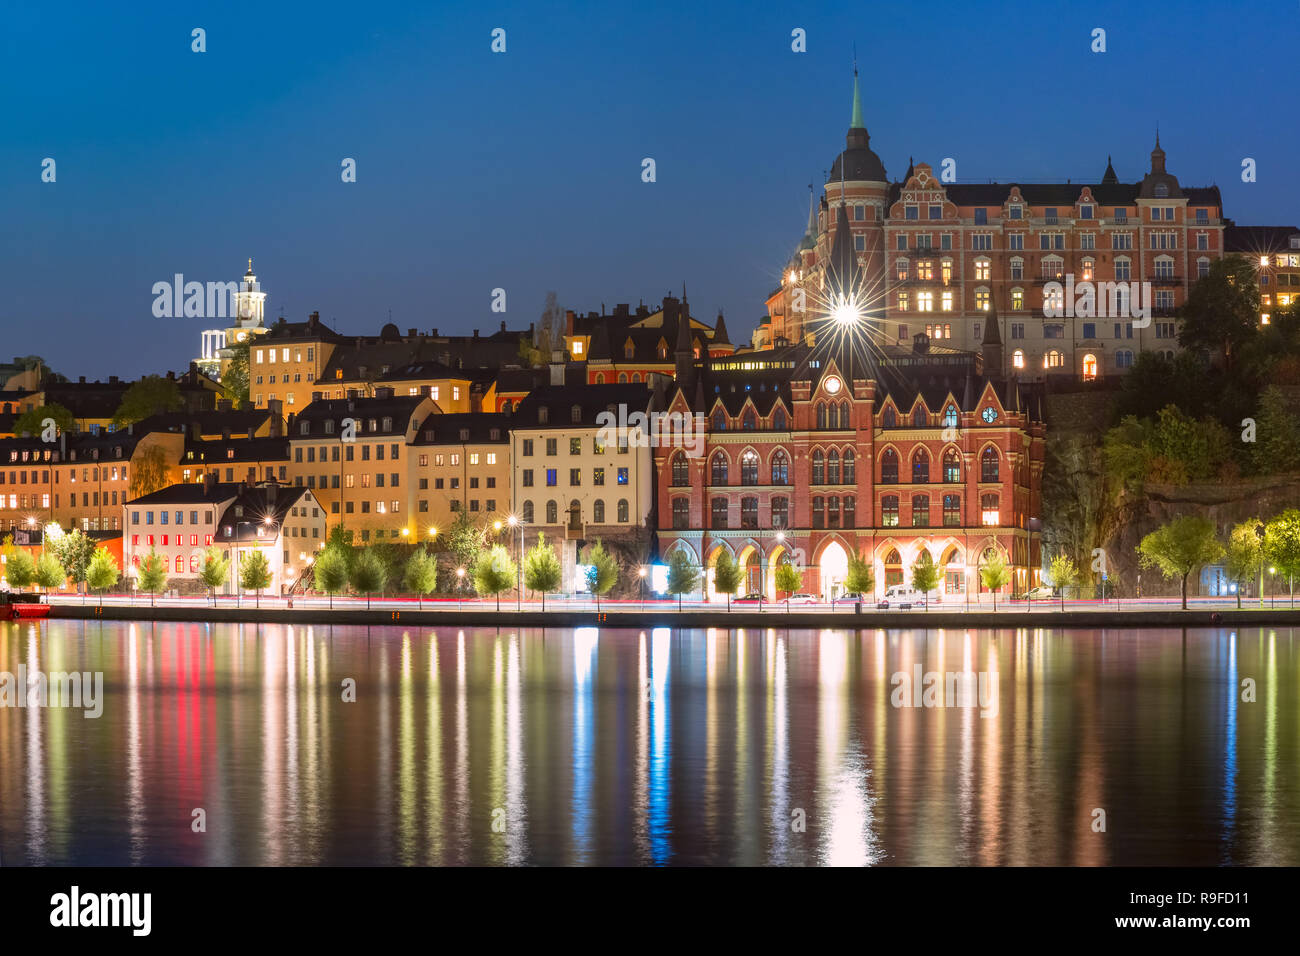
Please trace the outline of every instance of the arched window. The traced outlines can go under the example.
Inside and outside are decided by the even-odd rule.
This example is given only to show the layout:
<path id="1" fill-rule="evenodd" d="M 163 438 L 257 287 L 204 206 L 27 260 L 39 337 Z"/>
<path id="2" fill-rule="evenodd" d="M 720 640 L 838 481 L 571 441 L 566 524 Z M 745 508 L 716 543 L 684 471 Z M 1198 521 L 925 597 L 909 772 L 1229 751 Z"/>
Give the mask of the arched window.
<path id="1" fill-rule="evenodd" d="M 673 486 L 686 486 L 690 484 L 689 461 L 685 453 L 679 451 L 673 457 L 671 463 L 671 482 Z"/>
<path id="2" fill-rule="evenodd" d="M 523 507 L 523 520 L 527 523 L 533 523 L 535 511 L 533 502 L 529 500 L 524 502 Z"/>
<path id="3" fill-rule="evenodd" d="M 605 506 L 603 500 L 597 498 L 593 503 L 593 522 L 599 524 L 605 523 Z"/>
<path id="4" fill-rule="evenodd" d="M 998 495 L 994 494 L 986 494 L 981 496 L 981 501 L 982 523 L 987 526 L 997 526 L 1000 520 Z"/>
<path id="5" fill-rule="evenodd" d="M 923 406 L 919 405 L 914 409 L 912 416 L 912 423 L 913 427 L 925 427 L 928 423 L 928 416 Z"/>
<path id="6" fill-rule="evenodd" d="M 620 499 L 617 506 L 617 521 L 620 523 L 627 523 L 629 520 L 629 504 L 627 499 Z"/>
<path id="7" fill-rule="evenodd" d="M 824 499 L 820 496 L 813 497 L 813 529 L 821 529 L 825 527 L 825 506 Z"/>
<path id="8" fill-rule="evenodd" d="M 604 373 L 597 373 L 595 377 L 595 384 L 600 385 L 604 384 Z"/>
<path id="9" fill-rule="evenodd" d="M 741 485 L 758 485 L 758 463 L 759 461 L 757 453 L 752 450 L 746 450 L 741 457 Z"/>
<path id="10" fill-rule="evenodd" d="M 958 427 L 959 420 L 958 413 L 956 406 L 950 404 L 946 409 L 944 414 L 943 425 L 944 428 L 954 428 Z"/>
<path id="11" fill-rule="evenodd" d="M 1017 349 L 1012 352 L 1012 364 L 1014 368 L 1021 369 L 1025 368 L 1025 358 L 1023 350 Z"/>
<path id="12" fill-rule="evenodd" d="M 832 484 L 839 484 L 840 478 L 840 461 L 838 452 L 832 448 L 827 457 L 827 483 Z"/>
<path id="13" fill-rule="evenodd" d="M 846 530 L 855 528 L 855 499 L 850 496 L 844 498 L 843 503 L 843 526 Z"/>
<path id="14" fill-rule="evenodd" d="M 720 450 L 715 454 L 711 460 L 711 484 L 716 485 L 724 485 L 728 484 L 728 461 L 724 452 Z"/>
<path id="15" fill-rule="evenodd" d="M 1082 376 L 1084 381 L 1092 381 L 1097 378 L 1098 364 L 1096 357 L 1093 353 L 1088 353 L 1084 355 L 1082 363 Z"/>
<path id="16" fill-rule="evenodd" d="M 985 448 L 981 455 L 981 482 L 999 482 L 999 456 L 997 451 L 994 447 L 990 446 Z"/>
<path id="17" fill-rule="evenodd" d="M 558 521 L 558 507 L 556 501 L 552 500 L 547 502 L 546 511 L 546 518 L 547 524 L 555 525 Z"/>
<path id="18" fill-rule="evenodd" d="M 726 529 L 728 516 L 728 503 L 726 497 L 716 497 L 711 500 L 711 527 L 714 529 Z"/>
<path id="19" fill-rule="evenodd" d="M 758 497 L 743 497 L 741 500 L 741 527 L 744 529 L 757 529 L 758 525 Z"/>
<path id="20" fill-rule="evenodd" d="M 175 560 L 175 573 L 183 573 L 185 569 L 184 561 L 183 557 L 178 555 Z"/>
<path id="21" fill-rule="evenodd" d="M 788 527 L 788 499 L 784 497 L 774 497 L 771 502 L 772 516 L 772 527 L 775 529 L 782 529 Z"/>
<path id="22" fill-rule="evenodd" d="M 943 464 L 943 481 L 946 483 L 958 483 L 960 480 L 960 457 L 956 449 L 950 448 L 944 453 Z"/>
<path id="23" fill-rule="evenodd" d="M 712 425 L 713 431 L 725 431 L 727 427 L 727 417 L 725 411 L 720 408 L 713 414 Z"/>
<path id="24" fill-rule="evenodd" d="M 569 524 L 571 528 L 578 528 L 582 525 L 581 512 L 581 503 L 576 499 L 572 499 L 569 508 Z"/>
<path id="25" fill-rule="evenodd" d="M 894 428 L 896 425 L 896 416 L 893 407 L 887 407 L 882 414 L 881 419 L 882 428 Z"/>
<path id="26" fill-rule="evenodd" d="M 672 504 L 672 526 L 674 530 L 680 530 L 687 529 L 689 525 L 689 503 L 687 498 L 674 498 Z"/>
<path id="27" fill-rule="evenodd" d="M 779 450 L 773 455 L 771 467 L 771 483 L 774 485 L 781 485 L 788 484 L 789 474 L 789 461 L 786 454 L 783 450 Z"/>
<path id="28" fill-rule="evenodd" d="M 914 495 L 912 499 L 912 527 L 929 527 L 930 523 L 929 497 L 926 495 Z"/>
<path id="29" fill-rule="evenodd" d="M 881 484 L 894 484 L 899 482 L 899 460 L 896 452 L 891 448 L 887 448 L 881 457 Z"/>
<path id="30" fill-rule="evenodd" d="M 840 429 L 851 429 L 850 412 L 850 404 L 846 401 L 841 403 L 840 407 L 839 424 Z"/>
<path id="31" fill-rule="evenodd" d="M 827 429 L 827 409 L 825 404 L 818 404 L 816 410 L 816 429 Z"/>
<path id="32" fill-rule="evenodd" d="M 787 417 L 784 409 L 778 407 L 773 413 L 772 418 L 772 426 L 774 430 L 781 431 L 785 430 L 787 426 Z"/>
<path id="33" fill-rule="evenodd" d="M 961 522 L 961 496 L 956 494 L 948 494 L 943 496 L 943 524 L 946 526 L 960 526 Z"/>
<path id="34" fill-rule="evenodd" d="M 813 452 L 812 461 L 812 476 L 811 483 L 815 485 L 820 485 L 825 483 L 825 459 L 822 451 L 819 449 Z"/>
<path id="35" fill-rule="evenodd" d="M 929 483 L 929 465 L 930 461 L 928 453 L 922 448 L 918 448 L 913 456 L 912 463 L 912 483 Z"/>
<path id="36" fill-rule="evenodd" d="M 836 529 L 840 527 L 840 500 L 838 496 L 830 496 L 827 500 L 827 528 Z"/>
<path id="37" fill-rule="evenodd" d="M 196 554 L 192 554 L 189 561 L 189 572 L 196 574 L 200 571 L 200 557 Z"/>
<path id="38" fill-rule="evenodd" d="M 855 481 L 855 455 L 853 449 L 846 449 L 843 456 L 843 484 L 853 484 Z"/>
<path id="39" fill-rule="evenodd" d="M 628 382 L 628 377 L 626 373 L 618 373 L 618 383 L 623 384 Z"/>
<path id="40" fill-rule="evenodd" d="M 882 503 L 882 526 L 889 527 L 894 527 L 898 525 L 899 521 L 899 498 L 895 495 L 886 495 L 881 499 Z"/>
<path id="41" fill-rule="evenodd" d="M 757 420 L 754 411 L 751 409 L 746 411 L 742 420 L 742 429 L 751 431 L 756 430 Z"/>

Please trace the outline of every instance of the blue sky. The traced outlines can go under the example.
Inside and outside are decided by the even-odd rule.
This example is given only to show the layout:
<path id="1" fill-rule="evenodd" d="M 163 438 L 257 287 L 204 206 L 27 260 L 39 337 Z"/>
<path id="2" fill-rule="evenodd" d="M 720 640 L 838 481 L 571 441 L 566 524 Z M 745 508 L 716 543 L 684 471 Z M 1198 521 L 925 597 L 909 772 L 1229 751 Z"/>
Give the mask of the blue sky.
<path id="1" fill-rule="evenodd" d="M 151 286 L 179 272 L 198 281 L 237 279 L 252 255 L 272 314 L 301 319 L 314 309 L 345 333 L 375 332 L 390 314 L 398 327 L 458 331 L 535 321 L 549 289 L 578 311 L 660 298 L 685 283 L 696 316 L 725 311 L 734 339 L 748 334 L 804 226 L 810 179 L 820 181 L 845 140 L 856 41 L 867 127 L 892 179 L 912 156 L 934 164 L 953 156 L 960 181 L 1097 181 L 1111 153 L 1121 180 L 1141 178 L 1158 122 L 1170 169 L 1185 185 L 1220 185 L 1228 215 L 1244 225 L 1300 222 L 1293 161 L 1300 143 L 1285 66 L 1293 61 L 1300 5 L 1088 3 L 543 4 L 351 3 L 137 3 L 122 11 L 86 1 L 8 9 L 0 40 L 6 135 L 0 138 L 1 357 L 38 352 L 69 376 L 134 375 L 184 366 L 197 352 L 203 320 L 153 318 Z M 1243 156 L 1258 161 L 1258 182 L 1239 181 Z M 490 312 L 492 288 L 507 289 L 507 314 Z M 340 182 L 342 158 L 357 159 L 358 182 Z M 1107 29 L 1107 53 L 1090 52 L 1092 28 Z M 207 30 L 207 53 L 190 52 L 192 28 Z M 657 183 L 640 182 L 641 159 L 656 159 Z M 793 28 L 807 30 L 807 54 L 790 52 Z M 494 27 L 507 30 L 507 53 L 489 51 Z M 57 183 L 39 180 L 44 157 L 57 161 Z"/>

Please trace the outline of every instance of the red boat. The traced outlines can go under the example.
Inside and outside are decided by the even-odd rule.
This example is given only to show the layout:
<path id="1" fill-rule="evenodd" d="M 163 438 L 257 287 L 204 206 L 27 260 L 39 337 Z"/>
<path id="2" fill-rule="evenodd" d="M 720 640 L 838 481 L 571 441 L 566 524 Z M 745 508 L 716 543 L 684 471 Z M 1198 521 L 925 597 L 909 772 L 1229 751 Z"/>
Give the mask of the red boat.
<path id="1" fill-rule="evenodd" d="M 9 618 L 16 619 L 23 618 L 40 619 L 47 618 L 49 614 L 49 605 L 41 602 L 38 595 L 20 592 L 0 592 L 0 618 Z M 24 600 L 24 598 L 35 598 L 35 600 Z"/>
<path id="2" fill-rule="evenodd" d="M 10 605 L 11 617 L 14 619 L 26 618 L 35 619 L 40 619 L 47 618 L 50 610 L 49 606 L 45 604 L 17 603 Z"/>

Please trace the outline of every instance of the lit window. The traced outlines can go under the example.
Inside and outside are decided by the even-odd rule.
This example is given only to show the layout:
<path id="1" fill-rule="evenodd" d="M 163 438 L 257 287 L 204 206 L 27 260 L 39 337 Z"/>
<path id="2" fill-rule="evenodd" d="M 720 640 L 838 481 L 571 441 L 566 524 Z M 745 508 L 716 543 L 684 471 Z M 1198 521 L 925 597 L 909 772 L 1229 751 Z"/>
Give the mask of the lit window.
<path id="1" fill-rule="evenodd" d="M 918 311 L 925 312 L 933 311 L 933 294 L 929 292 L 920 292 L 918 295 Z"/>
<path id="2" fill-rule="evenodd" d="M 977 310 L 988 311 L 990 304 L 990 292 L 986 289 L 978 289 L 975 294 L 975 302 Z"/>
<path id="3" fill-rule="evenodd" d="M 953 303 L 953 293 L 949 291 L 942 292 L 941 303 L 941 310 L 947 312 L 952 311 Z"/>
<path id="4" fill-rule="evenodd" d="M 1024 354 L 1022 350 L 1018 349 L 1013 352 L 1012 361 L 1013 367 L 1020 369 L 1024 369 L 1025 363 Z"/>

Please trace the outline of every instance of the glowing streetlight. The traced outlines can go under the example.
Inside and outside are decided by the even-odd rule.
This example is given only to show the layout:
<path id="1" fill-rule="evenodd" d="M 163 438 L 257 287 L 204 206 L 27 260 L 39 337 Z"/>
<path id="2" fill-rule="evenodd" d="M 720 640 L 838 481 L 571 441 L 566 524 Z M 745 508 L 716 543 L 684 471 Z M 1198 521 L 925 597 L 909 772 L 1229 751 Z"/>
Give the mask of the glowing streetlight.
<path id="1" fill-rule="evenodd" d="M 436 527 L 431 526 L 428 530 L 428 533 L 431 538 L 436 538 L 438 532 L 437 531 Z"/>
<path id="2" fill-rule="evenodd" d="M 401 536 L 406 537 L 409 535 L 409 528 L 403 527 L 400 532 Z"/>

